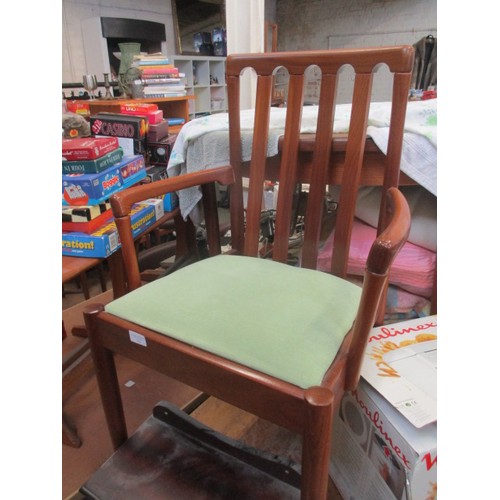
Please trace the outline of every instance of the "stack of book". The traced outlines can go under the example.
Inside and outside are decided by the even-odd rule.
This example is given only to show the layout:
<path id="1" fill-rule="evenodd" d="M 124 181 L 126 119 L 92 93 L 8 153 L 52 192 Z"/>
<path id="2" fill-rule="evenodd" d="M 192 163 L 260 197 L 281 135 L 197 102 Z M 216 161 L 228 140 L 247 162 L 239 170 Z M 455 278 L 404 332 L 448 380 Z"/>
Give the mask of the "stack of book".
<path id="1" fill-rule="evenodd" d="M 186 96 L 186 91 L 185 86 L 182 80 L 183 74 L 179 73 L 178 68 L 173 65 L 167 57 L 160 53 L 155 54 L 139 55 L 134 57 L 134 66 L 138 68 L 141 72 L 141 82 L 143 86 L 143 94 L 145 98 L 157 98 Z"/>

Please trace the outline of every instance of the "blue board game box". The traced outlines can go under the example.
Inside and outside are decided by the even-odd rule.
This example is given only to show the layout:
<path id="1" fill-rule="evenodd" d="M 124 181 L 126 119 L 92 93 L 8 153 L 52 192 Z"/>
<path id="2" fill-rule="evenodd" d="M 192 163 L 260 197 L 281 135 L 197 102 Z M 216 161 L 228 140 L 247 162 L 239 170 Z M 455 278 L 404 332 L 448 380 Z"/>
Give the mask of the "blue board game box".
<path id="1" fill-rule="evenodd" d="M 118 165 L 114 165 L 99 173 L 89 174 L 70 174 L 62 175 L 62 205 L 96 205 L 105 201 L 113 194 L 123 188 L 123 182 Z"/>

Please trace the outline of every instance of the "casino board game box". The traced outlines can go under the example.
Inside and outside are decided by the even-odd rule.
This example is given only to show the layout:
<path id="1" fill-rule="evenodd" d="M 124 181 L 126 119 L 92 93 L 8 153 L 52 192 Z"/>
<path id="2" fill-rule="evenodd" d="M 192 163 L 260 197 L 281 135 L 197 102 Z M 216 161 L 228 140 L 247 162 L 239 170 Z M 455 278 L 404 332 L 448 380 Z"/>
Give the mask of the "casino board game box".
<path id="1" fill-rule="evenodd" d="M 90 117 L 90 121 L 91 133 L 96 136 L 119 137 L 133 139 L 146 139 L 148 128 L 148 122 L 146 118 L 142 116 L 126 115 L 115 113 L 108 113 L 102 112 Z"/>

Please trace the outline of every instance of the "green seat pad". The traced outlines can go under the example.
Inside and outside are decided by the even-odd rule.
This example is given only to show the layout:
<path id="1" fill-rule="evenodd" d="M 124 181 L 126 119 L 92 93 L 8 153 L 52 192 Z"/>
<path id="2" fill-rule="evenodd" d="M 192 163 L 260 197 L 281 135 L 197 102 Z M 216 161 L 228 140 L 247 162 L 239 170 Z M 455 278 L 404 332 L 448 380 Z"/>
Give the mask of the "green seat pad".
<path id="1" fill-rule="evenodd" d="M 356 315 L 361 293 L 360 287 L 334 276 L 319 271 L 297 268 L 270 260 L 250 257 L 224 255 L 205 259 L 143 286 L 104 306 L 107 312 L 283 380 L 303 388 L 319 384 L 337 352 Z"/>

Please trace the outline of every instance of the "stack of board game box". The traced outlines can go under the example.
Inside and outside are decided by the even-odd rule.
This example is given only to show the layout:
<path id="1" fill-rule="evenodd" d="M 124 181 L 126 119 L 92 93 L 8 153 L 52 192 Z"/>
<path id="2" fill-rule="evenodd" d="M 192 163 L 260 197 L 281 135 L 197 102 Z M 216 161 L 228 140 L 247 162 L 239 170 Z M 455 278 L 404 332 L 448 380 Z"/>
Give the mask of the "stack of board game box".
<path id="1" fill-rule="evenodd" d="M 146 176 L 145 158 L 142 154 L 125 155 L 116 136 L 69 139 L 62 139 L 62 255 L 105 258 L 118 249 L 120 244 L 110 205 L 108 200 L 112 194 L 141 182 Z M 136 204 L 131 211 L 134 236 L 138 235 L 164 215 L 164 201 L 160 199 L 152 199 Z"/>

